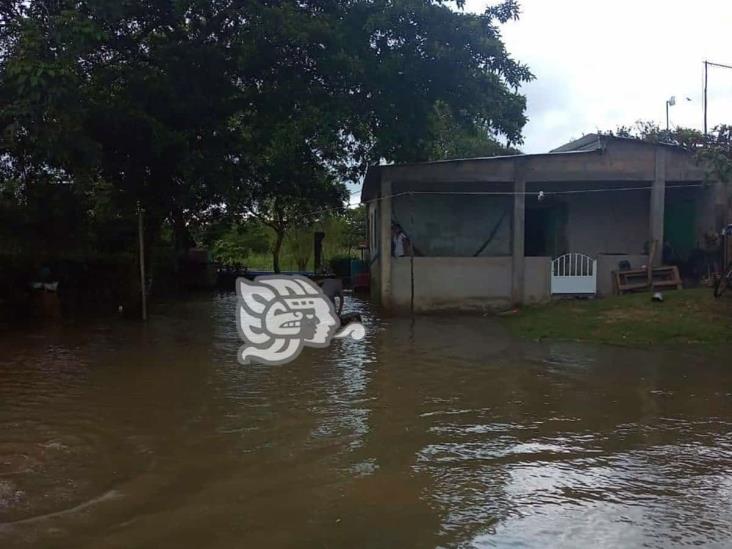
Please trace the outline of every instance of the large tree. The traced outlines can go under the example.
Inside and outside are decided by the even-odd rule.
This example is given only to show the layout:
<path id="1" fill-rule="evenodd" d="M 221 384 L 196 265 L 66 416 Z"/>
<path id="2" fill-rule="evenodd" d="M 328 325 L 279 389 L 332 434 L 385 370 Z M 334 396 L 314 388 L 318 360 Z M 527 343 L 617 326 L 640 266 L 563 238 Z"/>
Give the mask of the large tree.
<path id="1" fill-rule="evenodd" d="M 99 179 L 112 184 L 113 201 L 121 211 L 131 211 L 141 202 L 154 230 L 165 217 L 177 222 L 188 211 L 202 210 L 220 198 L 217 183 L 226 173 L 231 141 L 227 135 L 230 118 L 239 110 L 236 68 L 229 40 L 231 35 L 218 2 L 165 2 L 157 0 L 112 2 L 59 0 L 43 2 L 5 2 L 3 17 L 3 47 L 0 120 L 3 129 L 2 152 L 12 160 L 23 183 L 34 184 L 43 174 L 60 174 L 80 190 L 91 190 Z"/>
<path id="2" fill-rule="evenodd" d="M 278 233 L 274 254 L 275 270 L 278 266 L 279 245 L 287 228 L 314 222 L 313 213 L 333 208 L 340 196 L 327 179 L 356 180 L 368 164 L 381 161 L 418 161 L 459 154 L 495 154 L 509 150 L 498 143 L 499 135 L 508 142 L 520 143 L 526 102 L 516 89 L 532 77 L 526 67 L 510 59 L 501 41 L 497 25 L 519 15 L 516 2 L 507 1 L 478 15 L 452 9 L 446 1 L 408 0 L 396 3 L 387 1 L 319 2 L 258 2 L 246 6 L 248 25 L 238 38 L 241 51 L 259 53 L 243 56 L 239 74 L 247 75 L 252 85 L 242 88 L 248 107 L 235 119 L 244 157 L 236 157 L 241 183 L 233 186 L 231 204 L 244 204 L 243 215 L 257 215 Z M 451 143 L 444 147 L 449 132 Z"/>
<path id="3" fill-rule="evenodd" d="M 247 88 L 251 117 L 277 110 L 297 123 L 308 122 L 316 125 L 311 143 L 325 160 L 342 160 L 346 155 L 360 167 L 371 161 L 424 161 L 431 156 L 435 134 L 433 119 L 437 103 L 450 112 L 456 124 L 466 129 L 503 138 L 510 143 L 520 143 L 525 120 L 525 97 L 518 92 L 519 85 L 533 78 L 527 67 L 509 57 L 497 25 L 519 16 L 518 4 L 513 0 L 504 1 L 480 14 L 462 12 L 463 2 L 452 3 L 440 0 L 356 0 L 347 2 L 322 1 L 310 2 L 258 2 L 247 5 L 246 14 L 250 23 L 241 36 L 241 48 L 258 54 L 245 56 L 242 71 L 256 84 Z"/>
<path id="4" fill-rule="evenodd" d="M 526 67 L 510 58 L 501 39 L 499 25 L 519 15 L 515 0 L 506 0 L 480 14 L 463 12 L 463 1 L 425 0 L 276 0 L 37 0 L 9 0 L 0 4 L 0 153 L 23 186 L 45 178 L 68 182 L 88 196 L 100 188 L 119 209 L 130 212 L 139 201 L 147 211 L 148 229 L 153 235 L 164 219 L 170 220 L 177 233 L 212 207 L 240 216 L 257 215 L 284 231 L 284 224 L 309 222 L 310 212 L 338 207 L 343 194 L 340 182 L 357 179 L 369 162 L 426 160 L 433 156 L 441 130 L 433 123 L 436 105 L 450 113 L 450 123 L 468 135 L 520 143 L 526 102 L 517 89 L 532 76 Z"/>

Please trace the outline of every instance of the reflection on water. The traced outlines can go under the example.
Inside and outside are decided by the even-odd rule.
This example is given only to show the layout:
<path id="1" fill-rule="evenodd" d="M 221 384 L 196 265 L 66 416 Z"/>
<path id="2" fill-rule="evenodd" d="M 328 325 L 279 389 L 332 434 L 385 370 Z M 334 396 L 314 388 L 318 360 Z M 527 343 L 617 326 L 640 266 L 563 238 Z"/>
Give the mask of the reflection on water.
<path id="1" fill-rule="evenodd" d="M 724 361 L 668 352 L 635 351 L 591 346 L 522 343 L 508 338 L 491 318 L 475 317 L 378 318 L 364 302 L 351 302 L 365 316 L 367 341 L 338 340 L 330 349 L 306 349 L 295 363 L 279 366 L 240 366 L 236 360 L 235 297 L 202 298 L 161 308 L 147 326 L 123 323 L 52 327 L 0 337 L 0 546 L 119 547 L 400 546 L 486 546 L 499 545 L 628 546 L 690 543 L 730 546 L 732 539 L 732 371 Z"/>

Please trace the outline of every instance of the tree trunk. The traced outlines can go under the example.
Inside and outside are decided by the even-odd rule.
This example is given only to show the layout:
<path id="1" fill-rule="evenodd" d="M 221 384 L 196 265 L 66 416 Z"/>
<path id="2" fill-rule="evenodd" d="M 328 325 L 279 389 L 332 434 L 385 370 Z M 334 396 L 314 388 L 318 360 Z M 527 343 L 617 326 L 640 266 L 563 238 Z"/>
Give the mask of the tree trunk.
<path id="1" fill-rule="evenodd" d="M 276 238 L 274 246 L 272 251 L 273 257 L 273 269 L 275 273 L 281 273 L 280 264 L 280 254 L 285 235 L 284 231 L 276 228 Z"/>
<path id="2" fill-rule="evenodd" d="M 182 257 L 186 255 L 189 249 L 195 247 L 196 243 L 191 234 L 186 224 L 185 218 L 181 210 L 175 208 L 171 213 L 173 228 L 174 249 L 176 253 L 176 257 Z"/>

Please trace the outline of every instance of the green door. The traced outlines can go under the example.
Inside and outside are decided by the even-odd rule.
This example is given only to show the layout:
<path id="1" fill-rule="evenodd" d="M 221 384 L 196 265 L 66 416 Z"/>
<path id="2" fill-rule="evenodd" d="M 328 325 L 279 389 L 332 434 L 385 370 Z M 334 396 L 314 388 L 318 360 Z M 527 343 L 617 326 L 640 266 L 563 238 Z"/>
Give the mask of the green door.
<path id="1" fill-rule="evenodd" d="M 693 249 L 697 247 L 695 231 L 695 215 L 696 207 L 694 199 L 685 198 L 668 201 L 665 206 L 664 227 L 664 240 L 671 245 L 673 253 L 673 259 L 679 261 L 686 261 Z"/>

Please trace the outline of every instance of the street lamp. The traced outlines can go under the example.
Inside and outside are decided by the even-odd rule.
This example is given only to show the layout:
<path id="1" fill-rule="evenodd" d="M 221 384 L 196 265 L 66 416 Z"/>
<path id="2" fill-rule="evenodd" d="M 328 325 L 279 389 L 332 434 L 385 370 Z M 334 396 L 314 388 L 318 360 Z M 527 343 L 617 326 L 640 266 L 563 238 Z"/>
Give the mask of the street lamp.
<path id="1" fill-rule="evenodd" d="M 667 101 L 666 99 L 666 130 L 668 133 L 669 129 L 669 108 L 670 106 L 674 106 L 676 102 L 675 96 L 671 96 Z"/>
<path id="2" fill-rule="evenodd" d="M 669 107 L 674 106 L 676 103 L 676 98 L 675 96 L 671 96 L 665 103 L 666 103 L 666 130 L 668 133 L 670 129 L 669 120 Z M 692 100 L 688 97 L 684 98 L 689 102 Z"/>

